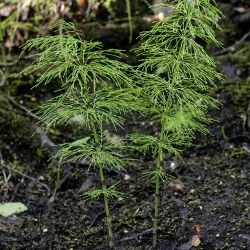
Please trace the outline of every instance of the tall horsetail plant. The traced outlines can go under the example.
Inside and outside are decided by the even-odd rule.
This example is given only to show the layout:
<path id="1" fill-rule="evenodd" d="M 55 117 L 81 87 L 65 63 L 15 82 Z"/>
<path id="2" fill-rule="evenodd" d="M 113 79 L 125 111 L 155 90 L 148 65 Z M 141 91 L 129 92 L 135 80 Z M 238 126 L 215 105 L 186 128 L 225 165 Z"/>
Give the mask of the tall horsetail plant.
<path id="1" fill-rule="evenodd" d="M 170 5 L 164 3 L 159 7 L 172 8 L 172 13 L 163 20 L 155 22 L 151 30 L 141 33 L 142 42 L 137 51 L 143 57 L 140 67 L 145 74 L 144 81 L 144 91 L 147 98 L 149 105 L 148 109 L 152 120 L 159 124 L 160 132 L 156 135 L 143 135 L 139 134 L 132 136 L 137 145 L 142 151 L 151 150 L 156 160 L 156 165 L 154 171 L 145 174 L 151 177 L 155 184 L 154 213 L 153 240 L 153 247 L 157 248 L 157 237 L 159 214 L 159 201 L 160 185 L 162 181 L 167 180 L 169 176 L 167 171 L 163 166 L 164 157 L 168 154 L 173 154 L 180 157 L 182 149 L 190 144 L 196 132 L 206 133 L 208 131 L 206 127 L 212 120 L 208 115 L 208 109 L 217 106 L 217 102 L 209 94 L 211 90 L 215 85 L 215 82 L 221 78 L 221 74 L 217 72 L 215 62 L 206 52 L 201 44 L 207 44 L 212 43 L 218 46 L 220 43 L 216 40 L 214 28 L 219 28 L 218 21 L 222 13 L 217 9 L 214 1 L 206 0 L 176 0 Z"/>
<path id="2" fill-rule="evenodd" d="M 136 97 L 136 92 L 132 85 L 132 77 L 135 73 L 132 67 L 118 60 L 118 59 L 124 56 L 120 50 L 104 50 L 99 42 L 93 42 L 82 40 L 79 33 L 71 23 L 67 23 L 63 21 L 59 21 L 53 26 L 59 33 L 58 35 L 41 37 L 29 40 L 25 45 L 24 50 L 29 50 L 37 48 L 41 51 L 34 55 L 35 57 L 34 63 L 24 69 L 23 73 L 28 74 L 38 71 L 42 73 L 37 81 L 37 85 L 42 84 L 46 84 L 53 81 L 59 81 L 61 85 L 58 96 L 54 97 L 41 106 L 39 113 L 41 116 L 43 126 L 49 128 L 57 124 L 68 125 L 76 124 L 88 131 L 88 136 L 84 136 L 80 139 L 72 142 L 63 144 L 54 157 L 58 159 L 60 164 L 68 162 L 87 160 L 91 166 L 98 167 L 101 188 L 87 193 L 88 198 L 98 198 L 103 195 L 108 230 L 109 244 L 110 248 L 114 247 L 111 216 L 109 206 L 109 199 L 120 196 L 120 192 L 116 190 L 116 183 L 108 187 L 105 180 L 104 169 L 116 169 L 121 170 L 128 160 L 123 155 L 121 151 L 124 147 L 122 140 L 114 142 L 107 137 L 104 130 L 106 125 L 121 126 L 123 122 L 123 114 L 137 109 L 138 105 L 138 100 Z"/>

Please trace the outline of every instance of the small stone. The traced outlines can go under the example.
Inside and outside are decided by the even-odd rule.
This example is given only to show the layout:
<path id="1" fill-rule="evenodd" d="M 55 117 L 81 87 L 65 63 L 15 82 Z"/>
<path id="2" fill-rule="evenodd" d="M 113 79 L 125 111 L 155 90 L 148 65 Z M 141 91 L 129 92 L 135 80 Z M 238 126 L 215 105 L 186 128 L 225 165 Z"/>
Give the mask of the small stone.
<path id="1" fill-rule="evenodd" d="M 48 231 L 47 227 L 46 229 L 45 227 L 43 230 L 43 233 L 47 233 Z"/>
<path id="2" fill-rule="evenodd" d="M 131 179 L 130 175 L 126 174 L 124 176 L 124 180 L 127 181 Z"/>
<path id="3" fill-rule="evenodd" d="M 197 247 L 200 245 L 201 241 L 198 235 L 194 235 L 192 238 L 192 246 Z"/>
<path id="4" fill-rule="evenodd" d="M 45 179 L 45 177 L 40 175 L 40 177 L 39 175 L 37 179 L 40 181 L 44 181 Z"/>
<path id="5" fill-rule="evenodd" d="M 137 197 L 133 197 L 132 200 L 133 202 L 137 202 Z"/>
<path id="6" fill-rule="evenodd" d="M 173 171 L 176 169 L 177 165 L 176 163 L 172 161 L 170 164 L 170 169 Z"/>
<path id="7" fill-rule="evenodd" d="M 164 12 L 159 12 L 161 13 L 157 13 L 159 14 L 157 15 L 159 20 L 163 20 L 165 16 Z"/>

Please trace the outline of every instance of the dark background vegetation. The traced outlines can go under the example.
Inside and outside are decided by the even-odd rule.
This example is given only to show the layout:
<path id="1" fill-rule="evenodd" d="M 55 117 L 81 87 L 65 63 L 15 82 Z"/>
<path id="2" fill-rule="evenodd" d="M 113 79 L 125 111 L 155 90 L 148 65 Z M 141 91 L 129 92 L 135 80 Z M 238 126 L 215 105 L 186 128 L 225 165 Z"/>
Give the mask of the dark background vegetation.
<path id="1" fill-rule="evenodd" d="M 131 0 L 131 10 L 133 29 L 133 40 L 129 44 L 129 21 L 125 0 L 108 1 L 102 0 L 89 1 L 89 5 L 84 1 L 59 0 L 27 1 L 3 0 L 0 4 L 0 181 L 0 202 L 21 201 L 28 207 L 28 211 L 22 214 L 6 218 L 0 217 L 0 249 L 106 249 L 107 243 L 102 201 L 83 201 L 82 194 L 99 183 L 95 169 L 88 170 L 88 166 L 84 164 L 66 164 L 61 166 L 56 198 L 51 199 L 58 174 L 55 162 L 49 160 L 55 150 L 57 144 L 77 138 L 87 132 L 74 128 L 57 127 L 49 132 L 38 128 L 39 117 L 35 115 L 34 109 L 40 104 L 54 95 L 57 88 L 57 83 L 33 89 L 37 75 L 21 76 L 17 75 L 23 68 L 31 63 L 31 59 L 24 54 L 19 58 L 21 51 L 20 46 L 29 38 L 50 34 L 49 27 L 53 21 L 60 18 L 75 23 L 85 39 L 103 42 L 105 48 L 119 48 L 127 51 L 129 64 L 138 65 L 138 59 L 134 53 L 128 51 L 136 47 L 139 41 L 136 39 L 140 31 L 150 28 L 150 24 L 159 17 L 147 7 L 153 1 Z M 224 16 L 220 22 L 223 32 L 218 32 L 218 39 L 224 43 L 223 48 L 206 48 L 217 62 L 220 70 L 225 76 L 212 94 L 221 102 L 220 109 L 210 111 L 216 120 L 210 127 L 211 134 L 207 136 L 198 135 L 193 146 L 184 152 L 184 162 L 171 158 L 165 163 L 176 179 L 163 185 L 160 211 L 159 249 L 190 249 L 196 245 L 192 241 L 196 235 L 200 240 L 195 248 L 204 250 L 223 249 L 229 250 L 250 249 L 250 130 L 250 1 L 226 0 L 217 2 Z M 151 249 L 153 205 L 153 185 L 137 179 L 145 168 L 150 169 L 154 167 L 150 154 L 145 156 L 136 154 L 144 163 L 128 169 L 126 173 L 120 172 L 106 172 L 109 181 L 120 181 L 120 191 L 129 192 L 130 196 L 125 199 L 112 200 L 111 204 L 117 249 Z M 109 136 L 120 136 L 141 127 L 148 131 L 158 130 L 154 124 L 147 125 L 141 118 L 130 117 L 125 126 L 125 131 L 115 131 Z"/>

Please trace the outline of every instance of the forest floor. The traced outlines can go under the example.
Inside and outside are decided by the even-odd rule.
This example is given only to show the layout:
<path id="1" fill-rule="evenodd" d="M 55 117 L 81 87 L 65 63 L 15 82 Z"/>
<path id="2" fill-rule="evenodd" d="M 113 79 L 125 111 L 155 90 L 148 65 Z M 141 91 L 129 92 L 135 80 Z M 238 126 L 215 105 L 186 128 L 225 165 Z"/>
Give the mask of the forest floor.
<path id="1" fill-rule="evenodd" d="M 231 49 L 218 56 L 217 60 L 223 73 L 228 76 L 218 86 L 215 96 L 222 103 L 218 110 L 212 111 L 212 117 L 217 120 L 210 127 L 211 135 L 205 136 L 198 135 L 192 148 L 184 152 L 183 162 L 171 157 L 164 163 L 174 178 L 161 187 L 161 196 L 159 226 L 159 250 L 188 250 L 192 249 L 215 250 L 233 250 L 250 249 L 250 76 L 249 53 L 250 43 L 247 38 L 239 44 L 235 43 L 248 31 L 244 28 L 224 47 L 232 45 Z M 100 184 L 96 171 L 83 164 L 67 165 L 62 167 L 59 180 L 59 186 L 55 197 L 52 195 L 56 177 L 55 164 L 47 161 L 51 154 L 50 142 L 58 142 L 60 137 L 70 138 L 69 131 L 60 132 L 52 131 L 49 140 L 42 131 L 36 134 L 36 117 L 29 113 L 23 100 L 29 99 L 29 108 L 33 107 L 31 102 L 38 102 L 47 89 L 40 89 L 36 92 L 30 89 L 33 83 L 28 84 L 24 81 L 14 90 L 15 100 L 3 100 L 5 111 L 1 111 L 0 126 L 0 160 L 2 177 L 0 179 L 0 202 L 21 201 L 29 208 L 27 212 L 5 218 L 0 216 L 0 250 L 17 249 L 63 249 L 68 250 L 107 249 L 107 232 L 102 200 L 83 200 L 83 193 Z M 110 202 L 116 250 L 141 250 L 152 249 L 152 233 L 154 185 L 148 181 L 139 178 L 146 169 L 151 169 L 155 166 L 150 156 L 138 155 L 134 156 L 142 162 L 124 172 L 105 172 L 109 184 L 119 182 L 119 190 L 125 193 L 129 192 L 128 196 Z M 139 125 L 140 121 L 136 121 L 127 128 L 130 132 Z M 46 141 L 41 146 L 41 139 Z M 13 109 L 17 112 L 9 112 Z"/>
<path id="2" fill-rule="evenodd" d="M 216 94 L 222 105 L 214 114 L 215 119 L 220 120 L 211 126 L 211 136 L 199 136 L 196 140 L 196 146 L 185 152 L 183 162 L 171 158 L 165 163 L 175 178 L 163 186 L 161 190 L 159 249 L 179 249 L 183 250 L 191 249 L 190 243 L 196 234 L 200 240 L 198 249 L 212 250 L 217 249 L 250 249 L 250 143 L 248 103 L 250 86 L 248 81 L 230 81 L 228 79 L 219 85 Z M 32 142 L 27 138 L 30 133 L 30 124 L 24 119 L 17 122 L 7 117 L 1 129 L 8 129 L 14 131 L 26 127 L 20 134 L 7 134 L 0 136 L 6 147 L 2 150 L 3 160 L 7 153 L 12 152 L 14 156 L 9 166 L 20 171 L 23 175 L 13 172 L 10 179 L 1 191 L 1 201 L 21 201 L 29 208 L 28 212 L 18 215 L 0 219 L 0 249 L 107 249 L 106 229 L 102 201 L 84 201 L 82 195 L 84 191 L 99 185 L 98 176 L 93 168 L 88 173 L 88 166 L 81 165 L 73 166 L 64 166 L 60 178 L 60 186 L 54 201 L 49 203 L 52 192 L 49 187 L 53 188 L 55 177 L 53 166 L 48 165 L 46 161 L 36 159 L 42 154 L 45 160 L 47 150 L 40 147 L 39 137 L 33 135 Z M 124 192 L 129 191 L 129 196 L 125 198 L 111 201 L 112 215 L 117 249 L 151 249 L 154 185 L 138 178 L 146 169 L 152 169 L 154 165 L 149 156 L 137 155 L 142 161 L 146 161 L 145 166 L 141 164 L 129 169 L 126 173 L 110 172 L 105 173 L 110 183 L 120 181 L 119 189 Z M 24 163 L 21 171 L 20 162 Z M 25 136 L 27 141 L 22 141 Z M 27 163 L 29 168 L 25 170 Z"/>

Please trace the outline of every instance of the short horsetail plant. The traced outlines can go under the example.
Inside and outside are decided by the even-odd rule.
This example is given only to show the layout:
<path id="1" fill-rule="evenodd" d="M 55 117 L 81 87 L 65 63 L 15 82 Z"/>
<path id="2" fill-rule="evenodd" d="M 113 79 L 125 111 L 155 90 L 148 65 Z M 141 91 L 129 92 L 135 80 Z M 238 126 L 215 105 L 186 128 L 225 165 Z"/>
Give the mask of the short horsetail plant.
<path id="1" fill-rule="evenodd" d="M 106 185 L 104 173 L 104 169 L 115 169 L 122 170 L 127 160 L 122 154 L 121 151 L 124 147 L 122 140 L 114 142 L 106 137 L 104 129 L 106 125 L 121 126 L 123 122 L 123 113 L 135 110 L 138 105 L 135 90 L 132 86 L 132 77 L 135 73 L 132 67 L 118 60 L 124 55 L 119 50 L 104 50 L 99 42 L 90 42 L 81 39 L 79 34 L 72 24 L 61 21 L 56 23 L 54 28 L 59 29 L 59 35 L 42 37 L 29 40 L 24 47 L 24 50 L 30 50 L 37 47 L 41 52 L 37 53 L 33 64 L 27 67 L 23 72 L 27 74 L 37 71 L 42 72 L 38 80 L 38 85 L 42 83 L 46 84 L 53 81 L 60 81 L 61 85 L 60 94 L 42 105 L 39 112 L 41 116 L 44 126 L 48 128 L 57 124 L 70 125 L 75 124 L 89 131 L 87 136 L 73 142 L 62 144 L 55 156 L 61 163 L 87 160 L 91 166 L 98 167 L 101 186 L 101 188 L 87 193 L 90 198 L 96 198 L 103 197 L 107 223 L 110 249 L 114 246 L 111 216 L 109 206 L 109 198 L 121 196 L 120 192 L 116 190 L 116 184 L 109 186 Z"/>
<path id="2" fill-rule="evenodd" d="M 154 171 L 146 174 L 152 178 L 155 184 L 153 247 L 156 248 L 157 244 L 157 235 L 159 215 L 159 197 L 160 183 L 168 178 L 169 175 L 163 165 L 164 158 L 168 153 L 180 156 L 181 150 L 190 144 L 196 132 L 207 133 L 206 126 L 213 120 L 208 117 L 208 109 L 212 107 L 216 107 L 217 103 L 209 94 L 210 90 L 214 87 L 215 81 L 221 78 L 221 74 L 217 72 L 215 63 L 212 58 L 208 56 L 201 44 L 207 44 L 212 43 L 216 45 L 220 45 L 215 36 L 214 28 L 219 28 L 217 21 L 222 13 L 217 9 L 214 1 L 206 0 L 175 0 L 171 6 L 165 3 L 159 7 L 172 8 L 172 13 L 163 20 L 157 21 L 149 31 L 141 33 L 142 44 L 139 46 L 138 51 L 143 58 L 140 68 L 145 72 L 144 85 L 145 95 L 151 104 L 149 108 L 152 120 L 159 124 L 160 132 L 156 135 L 134 135 L 133 138 L 141 150 L 151 150 L 156 159 L 156 166 Z"/>

